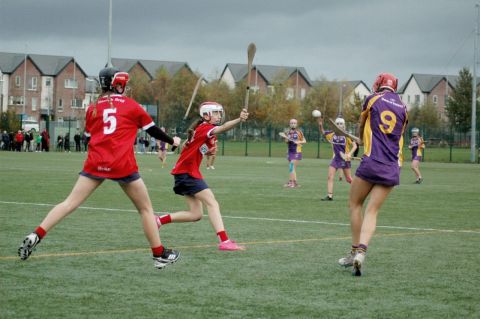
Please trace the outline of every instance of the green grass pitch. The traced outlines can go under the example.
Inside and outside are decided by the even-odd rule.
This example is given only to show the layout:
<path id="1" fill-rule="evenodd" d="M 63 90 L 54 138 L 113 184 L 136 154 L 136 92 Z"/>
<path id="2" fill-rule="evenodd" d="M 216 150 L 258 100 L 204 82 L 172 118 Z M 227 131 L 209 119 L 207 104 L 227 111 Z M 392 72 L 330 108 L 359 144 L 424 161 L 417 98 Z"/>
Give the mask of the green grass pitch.
<path id="1" fill-rule="evenodd" d="M 401 185 L 393 191 L 380 212 L 377 232 L 370 245 L 363 277 L 352 277 L 350 271 L 338 267 L 337 260 L 349 250 L 350 237 L 347 201 L 349 184 L 335 181 L 335 201 L 321 203 L 320 198 L 325 196 L 328 160 L 307 158 L 298 166 L 299 189 L 286 189 L 282 186 L 288 178 L 288 166 L 285 158 L 218 156 L 214 171 L 203 170 L 205 178 L 220 204 L 227 231 L 232 238 L 248 247 L 245 252 L 221 252 L 216 249 L 217 239 L 206 217 L 197 223 L 165 225 L 160 232 L 164 245 L 181 251 L 182 256 L 179 262 L 163 270 L 154 269 L 147 243 L 135 209 L 115 182 L 107 181 L 76 211 L 50 232 L 28 261 L 20 261 L 16 255 L 18 245 L 41 221 L 53 205 L 63 200 L 70 191 L 82 166 L 85 154 L 0 152 L 0 318 L 335 318 L 478 318 L 480 314 L 480 199 L 480 166 L 471 164 L 421 163 L 425 182 L 416 186 L 408 161 L 402 171 Z M 173 179 L 154 155 L 137 155 L 138 163 L 156 211 L 173 211 L 186 209 L 185 200 L 171 191 Z M 177 156 L 169 156 L 169 168 Z"/>

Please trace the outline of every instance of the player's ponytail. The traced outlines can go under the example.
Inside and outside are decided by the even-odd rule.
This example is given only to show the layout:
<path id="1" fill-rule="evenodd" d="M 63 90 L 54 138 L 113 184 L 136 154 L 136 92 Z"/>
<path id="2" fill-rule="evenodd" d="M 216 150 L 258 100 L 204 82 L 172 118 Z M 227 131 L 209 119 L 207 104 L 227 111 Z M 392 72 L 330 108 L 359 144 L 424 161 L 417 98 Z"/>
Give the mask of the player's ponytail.
<path id="1" fill-rule="evenodd" d="M 185 143 L 190 142 L 193 137 L 195 129 L 202 123 L 204 122 L 204 119 L 202 118 L 198 118 L 200 119 L 195 120 L 190 126 L 187 130 L 187 138 L 185 142 Z"/>

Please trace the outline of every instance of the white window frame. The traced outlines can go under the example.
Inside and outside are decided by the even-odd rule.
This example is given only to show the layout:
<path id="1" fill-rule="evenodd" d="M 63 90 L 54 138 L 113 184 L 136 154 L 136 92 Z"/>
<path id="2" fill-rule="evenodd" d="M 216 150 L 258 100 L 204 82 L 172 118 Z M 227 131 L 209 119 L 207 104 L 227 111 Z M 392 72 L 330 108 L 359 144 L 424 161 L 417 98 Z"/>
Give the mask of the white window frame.
<path id="1" fill-rule="evenodd" d="M 48 77 L 45 81 L 45 86 L 50 87 L 51 85 L 51 79 L 49 78 Z"/>
<path id="2" fill-rule="evenodd" d="M 288 87 L 286 90 L 286 99 L 289 100 L 293 99 L 295 96 L 295 92 L 294 88 Z"/>
<path id="3" fill-rule="evenodd" d="M 78 87 L 78 81 L 74 79 L 65 79 L 64 83 L 64 87 L 66 88 L 77 89 Z"/>
<path id="4" fill-rule="evenodd" d="M 32 77 L 30 82 L 30 86 L 29 90 L 36 90 L 37 88 L 38 83 L 38 79 L 35 75 L 34 77 Z"/>
<path id="5" fill-rule="evenodd" d="M 435 105 L 439 104 L 438 103 L 438 96 L 437 95 L 433 95 L 432 100 Z"/>
<path id="6" fill-rule="evenodd" d="M 32 111 L 36 111 L 37 109 L 38 100 L 37 97 L 32 97 L 31 103 Z"/>
<path id="7" fill-rule="evenodd" d="M 20 76 L 17 75 L 15 78 L 15 85 L 16 87 L 20 87 L 21 85 L 21 80 Z"/>
<path id="8" fill-rule="evenodd" d="M 57 110 L 59 112 L 63 112 L 64 107 L 63 104 L 63 100 L 61 97 L 58 101 Z"/>

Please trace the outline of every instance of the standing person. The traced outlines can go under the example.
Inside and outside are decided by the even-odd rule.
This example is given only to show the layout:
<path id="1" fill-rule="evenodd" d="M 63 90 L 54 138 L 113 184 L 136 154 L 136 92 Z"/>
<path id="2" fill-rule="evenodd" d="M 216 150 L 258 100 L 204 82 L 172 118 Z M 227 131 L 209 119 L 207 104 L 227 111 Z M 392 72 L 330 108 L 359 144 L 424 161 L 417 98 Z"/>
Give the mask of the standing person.
<path id="1" fill-rule="evenodd" d="M 56 151 L 63 151 L 63 137 L 60 135 L 58 135 L 57 138 L 57 146 Z"/>
<path id="2" fill-rule="evenodd" d="M 145 152 L 145 141 L 142 135 L 141 137 L 140 135 L 139 142 L 138 142 L 140 146 L 140 153 L 144 154 Z"/>
<path id="3" fill-rule="evenodd" d="M 357 147 L 355 143 L 348 137 L 336 135 L 333 131 L 325 131 L 323 125 L 323 120 L 320 116 L 318 119 L 318 123 L 321 134 L 324 135 L 328 142 L 332 145 L 333 155 L 332 160 L 329 166 L 327 181 L 327 196 L 321 199 L 323 201 L 333 201 L 333 188 L 335 176 L 338 169 L 342 171 L 348 184 L 352 182 L 351 173 L 351 162 L 350 160 Z M 337 118 L 334 123 L 341 128 L 345 130 L 345 120 L 342 118 Z M 346 159 L 342 158 L 341 153 L 345 154 Z M 340 175 L 338 180 L 341 180 Z"/>
<path id="4" fill-rule="evenodd" d="M 80 152 L 81 150 L 81 137 L 79 131 L 77 130 L 75 135 L 74 136 L 74 140 L 75 144 L 76 152 Z"/>
<path id="5" fill-rule="evenodd" d="M 150 151 L 153 155 L 154 152 L 156 152 L 157 142 L 157 140 L 153 137 L 151 137 L 150 140 Z"/>
<path id="6" fill-rule="evenodd" d="M 26 152 L 30 152 L 31 151 L 30 146 L 31 148 L 31 140 L 33 139 L 33 135 L 32 137 L 31 132 L 25 132 L 24 136 L 25 142 L 25 150 Z"/>
<path id="7" fill-rule="evenodd" d="M 215 198 L 213 193 L 204 180 L 199 168 L 204 155 L 214 146 L 213 139 L 214 136 L 227 131 L 231 129 L 248 118 L 248 114 L 245 108 L 241 112 L 239 118 L 232 120 L 220 125 L 223 117 L 223 106 L 215 102 L 205 102 L 200 105 L 200 114 L 201 118 L 192 124 L 188 131 L 188 136 L 178 160 L 176 164 L 171 172 L 174 176 L 175 184 L 173 189 L 176 194 L 184 196 L 189 207 L 189 211 L 183 211 L 157 216 L 157 224 L 159 228 L 163 225 L 174 222 L 192 222 L 199 221 L 203 215 L 203 204 L 207 208 L 209 219 L 218 237 L 220 242 L 218 246 L 218 250 L 243 250 L 246 248 L 239 245 L 234 241 L 229 239 L 224 226 L 219 205 Z"/>
<path id="8" fill-rule="evenodd" d="M 50 140 L 49 142 L 50 136 L 47 130 L 45 128 L 41 134 L 42 138 L 42 149 L 40 150 L 44 151 L 49 152 Z"/>
<path id="9" fill-rule="evenodd" d="M 17 134 L 15 136 L 16 146 L 16 150 L 17 152 L 21 152 L 22 150 L 24 140 L 24 136 L 21 130 L 18 130 Z"/>
<path id="10" fill-rule="evenodd" d="M 66 133 L 64 137 L 64 148 L 65 152 L 70 152 L 70 133 Z"/>
<path id="11" fill-rule="evenodd" d="M 396 77 L 388 73 L 383 73 L 378 75 L 372 88 L 374 93 L 365 99 L 359 121 L 359 134 L 362 138 L 364 146 L 364 153 L 351 185 L 349 202 L 352 239 L 351 252 L 345 257 L 338 260 L 339 264 L 346 267 L 353 266 L 352 275 L 361 276 L 368 245 L 375 231 L 378 212 L 394 186 L 399 185 L 400 169 L 402 163 L 403 135 L 408 119 L 407 109 L 396 92 L 398 81 Z M 367 196 L 370 196 L 363 215 L 362 208 Z"/>
<path id="12" fill-rule="evenodd" d="M 158 153 L 158 157 L 162 163 L 161 166 L 163 169 L 166 162 L 167 152 L 166 142 L 158 140 L 157 141 Z M 165 132 L 165 128 L 163 127 L 159 128 L 164 132 Z"/>
<path id="13" fill-rule="evenodd" d="M 216 157 L 218 140 L 216 135 L 214 135 L 213 141 L 214 145 L 209 151 L 206 155 L 207 157 L 206 162 L 206 166 L 207 170 L 210 169 L 214 170 L 215 168 L 213 164 L 214 164 Z"/>
<path id="14" fill-rule="evenodd" d="M 86 134 L 91 136 L 88 155 L 78 179 L 70 194 L 64 201 L 53 208 L 37 228 L 25 238 L 18 250 L 18 254 L 23 261 L 31 255 L 33 249 L 55 225 L 81 205 L 107 178 L 117 182 L 136 207 L 140 215 L 145 235 L 151 247 L 155 267 L 161 269 L 179 259 L 179 253 L 166 248 L 162 245 L 156 225 L 151 202 L 145 185 L 139 174 L 133 150 L 133 141 L 140 127 L 151 135 L 177 145 L 181 142 L 178 137 L 172 138 L 161 132 L 141 106 L 132 99 L 122 95 L 128 80 L 128 73 L 120 72 L 114 68 L 106 68 L 100 71 L 99 77 L 103 95 L 87 110 L 86 119 Z"/>
<path id="15" fill-rule="evenodd" d="M 10 138 L 8 133 L 6 132 L 8 131 L 3 131 L 2 140 L 3 144 L 3 148 L 1 149 L 8 151 L 10 148 Z"/>
<path id="16" fill-rule="evenodd" d="M 42 136 L 43 135 L 39 134 L 37 136 L 36 134 L 35 140 L 36 144 L 36 148 L 35 151 L 37 152 L 41 152 L 42 150 L 41 144 L 42 142 Z"/>
<path id="17" fill-rule="evenodd" d="M 412 135 L 409 146 L 408 146 L 412 153 L 412 158 L 411 167 L 416 177 L 415 184 L 421 184 L 423 180 L 421 173 L 419 169 L 419 164 L 422 159 L 422 152 L 425 147 L 424 139 L 419 135 L 419 129 L 414 127 L 411 131 Z"/>
<path id="18" fill-rule="evenodd" d="M 289 181 L 283 187 L 295 188 L 300 186 L 297 181 L 297 177 L 296 170 L 298 161 L 302 160 L 302 146 L 307 142 L 302 132 L 297 127 L 298 123 L 296 119 L 290 119 L 289 124 L 290 128 L 288 132 L 286 132 L 287 138 L 285 138 L 285 142 L 288 144 L 287 159 L 289 163 Z"/>
<path id="19" fill-rule="evenodd" d="M 90 139 L 89 136 L 88 137 L 85 131 L 82 135 L 82 138 L 84 146 L 84 152 L 87 152 L 88 150 L 88 144 Z"/>

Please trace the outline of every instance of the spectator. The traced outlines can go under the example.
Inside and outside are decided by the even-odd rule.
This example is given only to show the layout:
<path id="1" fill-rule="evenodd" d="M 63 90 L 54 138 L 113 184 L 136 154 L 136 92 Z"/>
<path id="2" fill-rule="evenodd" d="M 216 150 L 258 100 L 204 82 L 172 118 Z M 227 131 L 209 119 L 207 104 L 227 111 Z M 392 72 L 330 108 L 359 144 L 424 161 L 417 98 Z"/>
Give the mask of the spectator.
<path id="1" fill-rule="evenodd" d="M 151 153 L 154 153 L 156 150 L 156 144 L 157 146 L 156 139 L 153 137 L 150 138 L 150 143 Z"/>
<path id="2" fill-rule="evenodd" d="M 12 132 L 9 133 L 9 138 L 10 142 L 9 149 L 11 151 L 15 151 L 15 134 Z"/>
<path id="3" fill-rule="evenodd" d="M 9 150 L 10 146 L 10 141 L 9 134 L 5 131 L 3 131 L 2 138 L 2 150 Z"/>
<path id="4" fill-rule="evenodd" d="M 15 137 L 16 147 L 16 151 L 21 153 L 24 140 L 24 136 L 21 130 L 19 130 L 16 135 Z"/>
<path id="5" fill-rule="evenodd" d="M 62 151 L 63 149 L 63 137 L 60 135 L 58 135 L 57 138 L 57 149 L 55 150 L 59 151 Z"/>
<path id="6" fill-rule="evenodd" d="M 41 140 L 42 146 L 41 151 L 44 151 L 49 152 L 49 148 L 50 142 L 49 143 L 50 136 L 47 130 L 45 128 L 41 134 Z"/>
<path id="7" fill-rule="evenodd" d="M 140 149 L 140 153 L 143 153 L 141 154 L 145 153 L 145 142 L 143 136 L 140 136 L 139 141 Z"/>
<path id="8" fill-rule="evenodd" d="M 84 147 L 84 152 L 87 152 L 88 150 L 89 137 L 85 134 L 85 131 L 82 136 Z"/>
<path id="9" fill-rule="evenodd" d="M 81 150 L 81 146 L 80 141 L 81 143 L 81 137 L 78 131 L 77 131 L 75 135 L 74 136 L 75 145 L 76 149 L 76 152 L 80 152 Z"/>
<path id="10" fill-rule="evenodd" d="M 64 139 L 64 148 L 65 152 L 70 152 L 70 134 L 68 133 L 66 133 Z"/>
<path id="11" fill-rule="evenodd" d="M 32 136 L 31 137 L 31 132 L 29 133 L 30 132 L 25 132 L 24 136 L 25 142 L 25 151 L 28 152 L 30 151 Z"/>
<path id="12" fill-rule="evenodd" d="M 42 137 L 41 134 L 38 134 L 35 139 L 36 143 L 36 147 L 35 151 L 37 152 L 41 152 L 42 148 L 41 145 L 42 141 Z"/>

